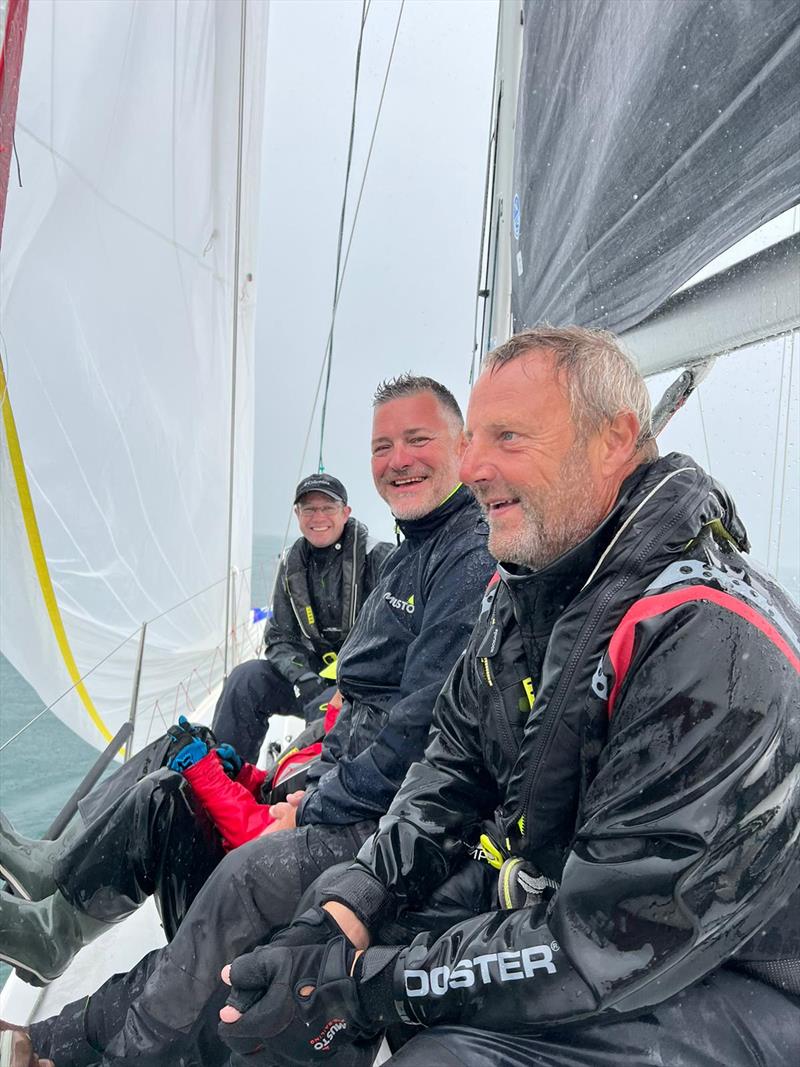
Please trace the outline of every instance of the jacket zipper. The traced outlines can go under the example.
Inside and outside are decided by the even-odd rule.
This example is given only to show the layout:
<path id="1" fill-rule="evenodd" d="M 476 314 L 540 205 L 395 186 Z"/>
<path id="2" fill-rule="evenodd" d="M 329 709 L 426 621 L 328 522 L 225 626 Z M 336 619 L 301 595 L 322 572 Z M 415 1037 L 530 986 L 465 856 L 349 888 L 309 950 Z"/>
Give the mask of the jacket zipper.
<path id="1" fill-rule="evenodd" d="M 567 665 L 561 674 L 555 699 L 547 709 L 545 721 L 541 723 L 537 748 L 531 765 L 526 774 L 521 807 L 517 809 L 505 828 L 508 833 L 512 826 L 518 826 L 520 819 L 524 818 L 530 806 L 530 796 L 535 779 L 555 723 L 578 664 L 607 607 L 617 593 L 631 580 L 632 576 L 628 574 L 619 579 L 596 605 L 584 629 L 581 641 L 575 647 Z M 683 517 L 683 513 L 674 516 L 672 522 L 665 528 L 660 528 L 646 543 L 633 560 L 634 565 L 641 562 L 648 554 L 652 546 L 659 538 L 663 538 Z"/>
<path id="2" fill-rule="evenodd" d="M 500 726 L 500 731 L 503 736 L 503 742 L 508 754 L 514 759 L 517 754 L 517 747 L 514 742 L 513 732 L 507 717 L 503 700 L 494 682 L 492 675 L 488 657 L 482 657 L 484 671 L 490 692 L 490 698 L 495 706 L 497 720 Z M 496 625 L 496 616 L 492 616 L 490 623 L 491 628 Z"/>

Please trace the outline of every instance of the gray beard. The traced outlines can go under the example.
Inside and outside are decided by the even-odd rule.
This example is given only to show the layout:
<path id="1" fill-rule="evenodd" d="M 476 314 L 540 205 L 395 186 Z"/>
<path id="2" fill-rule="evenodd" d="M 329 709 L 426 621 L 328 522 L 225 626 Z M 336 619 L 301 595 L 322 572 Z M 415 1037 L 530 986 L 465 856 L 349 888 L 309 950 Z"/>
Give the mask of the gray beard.
<path id="1" fill-rule="evenodd" d="M 490 527 L 488 546 L 490 553 L 500 561 L 520 565 L 536 571 L 541 570 L 584 540 L 602 521 L 603 515 L 587 495 L 590 486 L 588 465 L 583 447 L 575 446 L 565 458 L 557 484 L 554 488 L 528 491 L 526 495 L 520 494 L 520 504 L 524 518 L 524 527 L 514 536 L 493 534 Z"/>

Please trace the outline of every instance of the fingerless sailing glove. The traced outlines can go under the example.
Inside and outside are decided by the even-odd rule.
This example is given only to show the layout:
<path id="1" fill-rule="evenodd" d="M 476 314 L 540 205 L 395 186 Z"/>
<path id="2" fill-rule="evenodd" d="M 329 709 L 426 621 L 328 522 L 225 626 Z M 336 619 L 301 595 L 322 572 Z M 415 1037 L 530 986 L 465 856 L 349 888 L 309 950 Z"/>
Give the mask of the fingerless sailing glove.
<path id="1" fill-rule="evenodd" d="M 243 1014 L 236 1023 L 220 1023 L 219 1034 L 232 1050 L 243 1056 L 252 1056 L 264 1047 L 278 1062 L 294 1065 L 329 1059 L 332 1054 L 354 1041 L 375 1035 L 399 1018 L 394 1006 L 392 979 L 399 948 L 383 946 L 369 950 L 358 958 L 351 978 L 356 951 L 345 937 L 339 937 L 325 945 L 282 947 L 274 945 L 262 946 L 234 961 L 230 971 L 232 990 L 227 1003 Z"/>

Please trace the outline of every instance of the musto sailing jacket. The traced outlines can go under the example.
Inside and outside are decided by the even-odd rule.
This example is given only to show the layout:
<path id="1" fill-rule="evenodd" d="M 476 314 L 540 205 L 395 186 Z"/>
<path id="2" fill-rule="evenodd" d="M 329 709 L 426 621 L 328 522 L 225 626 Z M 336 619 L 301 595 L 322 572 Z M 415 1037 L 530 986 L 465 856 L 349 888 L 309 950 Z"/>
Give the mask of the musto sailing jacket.
<path id="1" fill-rule="evenodd" d="M 377 832 L 328 898 L 351 904 L 372 929 L 401 912 L 423 909 L 429 895 L 469 858 L 482 833 L 492 854 L 519 856 L 560 886 L 548 904 L 480 914 L 436 938 L 425 934 L 398 953 L 394 976 L 394 999 L 409 1022 L 460 1022 L 491 1029 L 527 1031 L 644 1011 L 730 962 L 788 990 L 800 955 L 800 667 L 798 610 L 785 593 L 745 558 L 746 534 L 726 494 L 690 458 L 674 454 L 634 471 L 607 521 L 586 542 L 538 574 L 502 567 L 486 593 L 476 629 L 436 704 L 431 742 L 422 761 L 414 765 Z"/>
<path id="2" fill-rule="evenodd" d="M 303 675 L 318 673 L 326 664 L 324 657 L 329 653 L 338 653 L 368 595 L 375 586 L 383 563 L 395 547 L 371 538 L 366 527 L 351 517 L 346 523 L 340 542 L 322 549 L 313 548 L 302 536 L 284 553 L 276 576 L 272 604 L 272 616 L 265 626 L 265 656 L 286 680 L 295 684 Z"/>
<path id="3" fill-rule="evenodd" d="M 386 811 L 411 763 L 422 757 L 429 734 L 436 697 L 467 642 L 478 615 L 482 595 L 494 566 L 486 548 L 486 529 L 472 494 L 463 485 L 425 518 L 398 522 L 405 539 L 390 557 L 340 653 L 337 668 L 337 682 L 345 700 L 341 715 L 324 741 L 322 759 L 309 773 L 306 795 L 298 810 L 297 824 L 346 824 L 377 818 Z"/>

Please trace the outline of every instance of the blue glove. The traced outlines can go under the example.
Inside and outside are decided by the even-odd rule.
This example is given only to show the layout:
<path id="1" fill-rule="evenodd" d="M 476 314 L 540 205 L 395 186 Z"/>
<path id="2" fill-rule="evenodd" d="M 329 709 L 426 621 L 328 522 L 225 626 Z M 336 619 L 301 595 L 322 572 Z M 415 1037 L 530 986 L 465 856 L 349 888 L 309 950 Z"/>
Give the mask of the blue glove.
<path id="1" fill-rule="evenodd" d="M 243 765 L 243 761 L 234 748 L 229 744 L 225 743 L 217 746 L 216 751 L 224 770 L 232 779 L 236 778 L 242 769 Z"/>
<path id="2" fill-rule="evenodd" d="M 208 745 L 199 738 L 187 733 L 183 744 L 179 743 L 179 747 L 176 753 L 170 760 L 168 764 L 169 769 L 182 773 L 205 757 L 209 751 Z"/>

